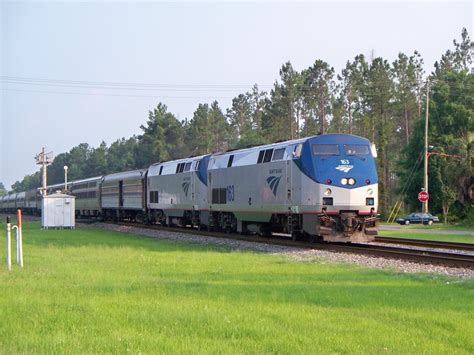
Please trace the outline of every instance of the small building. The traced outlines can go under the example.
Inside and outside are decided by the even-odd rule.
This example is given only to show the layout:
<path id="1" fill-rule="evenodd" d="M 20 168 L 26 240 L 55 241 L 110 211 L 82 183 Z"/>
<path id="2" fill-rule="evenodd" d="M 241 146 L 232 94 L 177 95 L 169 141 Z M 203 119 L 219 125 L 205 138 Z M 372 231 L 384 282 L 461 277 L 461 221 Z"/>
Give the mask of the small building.
<path id="1" fill-rule="evenodd" d="M 43 229 L 54 228 L 75 228 L 75 196 L 64 194 L 58 192 L 42 198 L 42 209 L 41 224 Z"/>

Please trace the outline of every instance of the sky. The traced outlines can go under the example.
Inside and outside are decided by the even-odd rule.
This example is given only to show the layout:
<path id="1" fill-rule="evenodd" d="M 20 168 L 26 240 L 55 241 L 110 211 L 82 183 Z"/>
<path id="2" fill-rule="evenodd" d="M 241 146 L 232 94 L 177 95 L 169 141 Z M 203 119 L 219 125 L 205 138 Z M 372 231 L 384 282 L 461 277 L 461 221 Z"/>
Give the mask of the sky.
<path id="1" fill-rule="evenodd" d="M 44 146 L 56 156 L 85 141 L 95 148 L 104 140 L 108 145 L 120 138 L 140 134 L 140 125 L 146 124 L 148 113 L 161 101 L 180 119 L 191 118 L 199 103 L 210 103 L 216 99 L 224 112 L 231 104 L 232 98 L 251 89 L 254 83 L 267 92 L 278 77 L 281 66 L 289 60 L 298 72 L 312 65 L 316 59 L 326 60 L 338 73 L 347 62 L 359 54 L 381 56 L 392 62 L 401 51 L 409 55 L 418 50 L 425 61 L 425 70 L 429 72 L 447 49 L 451 49 L 453 39 L 460 39 L 461 30 L 465 26 L 473 39 L 473 2 L 438 1 L 400 2 L 235 2 L 68 2 L 8 1 L 0 0 L 0 181 L 9 189 L 11 184 L 38 169 L 33 158 Z"/>

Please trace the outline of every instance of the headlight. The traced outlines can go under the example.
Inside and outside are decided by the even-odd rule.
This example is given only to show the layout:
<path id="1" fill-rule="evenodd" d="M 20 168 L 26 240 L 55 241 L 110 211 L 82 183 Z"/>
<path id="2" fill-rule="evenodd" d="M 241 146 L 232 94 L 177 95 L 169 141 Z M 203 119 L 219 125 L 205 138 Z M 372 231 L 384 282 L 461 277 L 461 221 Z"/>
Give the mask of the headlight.
<path id="1" fill-rule="evenodd" d="M 356 181 L 354 178 L 349 178 L 348 180 L 348 184 L 351 185 L 355 185 Z"/>
<path id="2" fill-rule="evenodd" d="M 327 188 L 324 193 L 324 195 L 329 196 L 330 196 L 332 192 L 331 189 Z"/>
<path id="3" fill-rule="evenodd" d="M 341 181 L 342 186 L 343 185 L 347 185 L 348 181 L 348 179 L 346 178 L 342 178 Z"/>
<path id="4" fill-rule="evenodd" d="M 369 188 L 367 191 L 368 196 L 369 195 L 373 195 L 373 191 L 374 193 L 373 189 Z"/>

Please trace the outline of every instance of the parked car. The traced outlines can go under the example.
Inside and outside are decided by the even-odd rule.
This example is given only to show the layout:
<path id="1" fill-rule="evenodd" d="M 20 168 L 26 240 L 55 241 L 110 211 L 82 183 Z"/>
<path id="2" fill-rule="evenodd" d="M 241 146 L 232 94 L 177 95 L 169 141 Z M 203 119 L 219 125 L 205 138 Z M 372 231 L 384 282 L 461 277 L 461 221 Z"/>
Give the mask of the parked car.
<path id="1" fill-rule="evenodd" d="M 421 223 L 429 225 L 431 225 L 435 222 L 439 222 L 439 218 L 436 216 L 434 216 L 429 213 L 421 213 L 417 212 L 419 213 L 413 213 L 409 215 L 402 218 L 398 218 L 396 222 L 402 225 L 408 225 L 411 223 Z"/>

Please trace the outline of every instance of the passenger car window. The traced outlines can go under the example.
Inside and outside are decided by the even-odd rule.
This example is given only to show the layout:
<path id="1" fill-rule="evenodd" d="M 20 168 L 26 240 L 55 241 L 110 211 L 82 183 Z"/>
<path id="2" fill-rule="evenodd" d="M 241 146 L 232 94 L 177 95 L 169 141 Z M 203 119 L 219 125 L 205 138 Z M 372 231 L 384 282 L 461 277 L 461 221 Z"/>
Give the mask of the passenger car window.
<path id="1" fill-rule="evenodd" d="M 275 149 L 273 154 L 272 161 L 278 160 L 282 160 L 284 156 L 285 148 L 281 148 L 279 149 Z"/>
<path id="2" fill-rule="evenodd" d="M 335 144 L 313 144 L 312 147 L 313 155 L 319 155 L 317 156 L 326 155 L 339 155 L 339 145 Z"/>
<path id="3" fill-rule="evenodd" d="M 233 159 L 234 159 L 234 155 L 230 155 L 228 159 L 228 162 L 227 167 L 232 167 Z"/>
<path id="4" fill-rule="evenodd" d="M 273 149 L 267 149 L 269 150 L 265 150 L 264 158 L 263 161 L 264 163 L 272 161 L 271 160 L 271 158 L 273 153 Z"/>
<path id="5" fill-rule="evenodd" d="M 370 149 L 369 151 L 369 146 L 365 145 L 357 144 L 345 144 L 344 147 L 345 151 L 347 155 L 369 155 Z"/>

